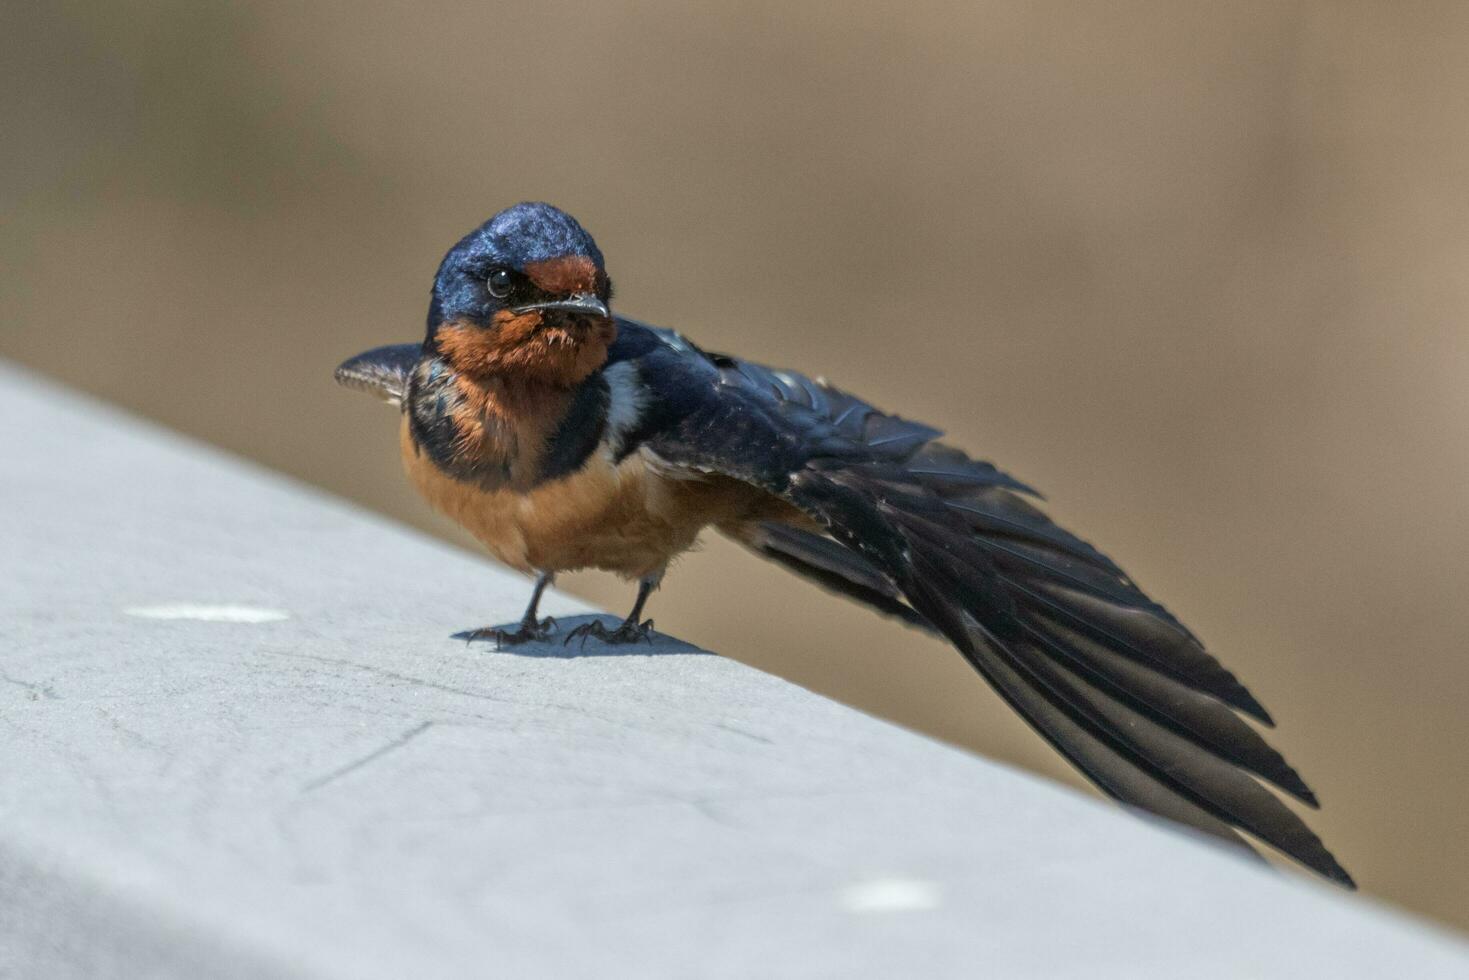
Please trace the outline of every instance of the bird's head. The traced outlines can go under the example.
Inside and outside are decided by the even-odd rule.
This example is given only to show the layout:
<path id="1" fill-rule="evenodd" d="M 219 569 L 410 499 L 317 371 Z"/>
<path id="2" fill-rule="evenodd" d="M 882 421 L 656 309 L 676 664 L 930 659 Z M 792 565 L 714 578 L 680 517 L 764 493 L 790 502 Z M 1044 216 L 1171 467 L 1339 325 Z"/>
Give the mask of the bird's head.
<path id="1" fill-rule="evenodd" d="M 458 242 L 445 256 L 435 278 L 428 320 L 428 344 L 460 372 L 471 377 L 498 377 L 571 388 L 603 365 L 617 331 L 608 306 L 612 293 L 601 253 L 591 236 L 568 214 L 546 203 L 523 203 L 504 209 Z"/>

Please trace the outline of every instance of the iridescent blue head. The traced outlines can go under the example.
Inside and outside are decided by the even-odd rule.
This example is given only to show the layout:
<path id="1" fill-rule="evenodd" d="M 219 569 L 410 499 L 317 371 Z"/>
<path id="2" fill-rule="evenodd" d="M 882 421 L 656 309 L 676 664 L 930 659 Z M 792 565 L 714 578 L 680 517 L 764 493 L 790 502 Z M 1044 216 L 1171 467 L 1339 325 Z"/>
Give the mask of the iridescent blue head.
<path id="1" fill-rule="evenodd" d="M 507 306 L 506 301 L 553 298 L 556 293 L 588 292 L 599 296 L 606 281 L 602 254 L 593 239 L 572 216 L 546 203 L 521 203 L 503 210 L 461 239 L 443 258 L 435 278 L 429 317 L 430 331 L 444 320 L 465 319 L 488 324 L 496 310 Z"/>
<path id="2" fill-rule="evenodd" d="M 573 384 L 600 366 L 616 333 L 609 309 L 611 288 L 597 244 L 573 217 L 546 203 L 522 203 L 503 210 L 458 242 L 444 257 L 435 278 L 427 325 L 429 345 L 464 373 Z"/>

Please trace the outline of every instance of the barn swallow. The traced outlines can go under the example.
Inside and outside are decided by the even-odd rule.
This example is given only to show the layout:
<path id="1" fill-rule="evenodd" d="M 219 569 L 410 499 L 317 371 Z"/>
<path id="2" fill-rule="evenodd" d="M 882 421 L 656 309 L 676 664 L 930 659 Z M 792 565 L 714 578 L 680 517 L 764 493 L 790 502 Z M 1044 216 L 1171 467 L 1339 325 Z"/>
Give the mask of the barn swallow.
<path id="1" fill-rule="evenodd" d="M 1313 791 L 1242 715 L 1273 726 L 1266 710 L 1181 623 L 1103 553 L 1048 519 L 1029 486 L 941 441 L 939 430 L 885 412 L 822 380 L 703 350 L 679 334 L 615 314 L 602 252 L 576 219 L 545 203 L 523 203 L 502 211 L 449 249 L 434 280 L 424 342 L 375 348 L 340 365 L 335 378 L 400 406 L 400 446 L 408 476 L 430 504 L 464 527 L 501 561 L 537 578 L 518 630 L 474 632 L 507 643 L 547 639 L 555 624 L 538 618 L 538 600 L 556 572 L 591 567 L 639 582 L 635 606 L 618 628 L 582 627 L 610 643 L 644 638 L 643 607 L 668 565 L 710 527 L 823 587 L 946 639 L 1018 713 L 1101 790 L 1120 801 L 1248 849 L 1242 832 L 1347 887 L 1353 880 L 1298 815 L 1264 784 L 1317 808 Z"/>

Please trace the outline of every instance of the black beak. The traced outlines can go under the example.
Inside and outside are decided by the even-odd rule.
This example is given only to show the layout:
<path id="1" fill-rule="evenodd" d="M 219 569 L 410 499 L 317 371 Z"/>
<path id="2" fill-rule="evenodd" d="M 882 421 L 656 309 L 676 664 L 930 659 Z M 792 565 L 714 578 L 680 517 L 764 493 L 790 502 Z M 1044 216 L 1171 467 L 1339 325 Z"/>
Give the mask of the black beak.
<path id="1" fill-rule="evenodd" d="M 565 299 L 525 305 L 512 308 L 512 313 L 521 314 L 534 311 L 555 311 L 579 314 L 586 316 L 593 316 L 604 319 L 610 318 L 611 314 L 607 306 L 601 299 L 590 293 L 579 293 Z"/>

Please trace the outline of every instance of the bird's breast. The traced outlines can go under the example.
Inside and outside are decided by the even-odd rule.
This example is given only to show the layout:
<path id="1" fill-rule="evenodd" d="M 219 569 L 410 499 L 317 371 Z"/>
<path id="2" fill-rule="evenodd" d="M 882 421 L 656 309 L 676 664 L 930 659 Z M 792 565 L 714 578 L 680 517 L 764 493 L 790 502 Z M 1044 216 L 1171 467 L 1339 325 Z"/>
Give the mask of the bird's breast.
<path id="1" fill-rule="evenodd" d="M 593 567 L 634 578 L 659 572 L 675 556 L 691 548 L 704 527 L 756 518 L 772 505 L 770 497 L 739 481 L 662 468 L 646 452 L 635 452 L 618 462 L 605 447 L 589 456 L 576 470 L 526 489 L 488 488 L 447 475 L 415 442 L 406 418 L 401 429 L 401 448 L 407 476 L 432 506 L 464 528 L 502 562 L 523 571 L 564 571 Z"/>

